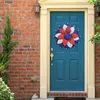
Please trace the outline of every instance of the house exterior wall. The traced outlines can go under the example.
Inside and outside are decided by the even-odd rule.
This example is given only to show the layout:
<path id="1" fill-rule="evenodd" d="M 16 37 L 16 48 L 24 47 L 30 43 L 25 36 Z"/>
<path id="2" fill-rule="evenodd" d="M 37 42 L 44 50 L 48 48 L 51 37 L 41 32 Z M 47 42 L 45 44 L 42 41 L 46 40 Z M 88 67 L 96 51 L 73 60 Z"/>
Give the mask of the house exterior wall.
<path id="1" fill-rule="evenodd" d="M 96 44 L 95 49 L 95 55 L 96 53 L 95 60 L 95 84 L 96 94 L 96 98 L 100 98 L 100 44 Z"/>
<path id="2" fill-rule="evenodd" d="M 40 56 L 40 45 L 39 41 L 40 37 L 39 32 L 40 34 L 39 27 L 39 16 L 34 14 L 34 6 L 35 0 L 12 0 L 15 2 L 11 4 L 6 4 L 5 5 L 4 0 L 0 0 L 0 38 L 1 40 L 3 29 L 3 28 L 5 21 L 7 9 L 10 11 L 11 19 L 11 23 L 14 29 L 14 35 L 12 36 L 14 40 L 18 41 L 19 43 L 17 47 L 15 49 L 11 56 L 11 61 L 9 69 L 10 71 L 10 78 L 9 85 L 11 89 L 15 94 L 16 96 L 16 100 L 18 99 L 25 100 L 29 100 L 29 97 L 30 99 L 32 95 L 36 93 L 38 95 L 39 95 L 40 79 Z M 31 77 L 32 77 L 35 76 L 37 77 L 37 82 L 31 82 Z"/>
<path id="3" fill-rule="evenodd" d="M 3 30 L 2 30 L 4 25 L 7 11 L 8 8 L 11 14 L 11 23 L 14 29 L 14 32 L 13 39 L 19 42 L 18 46 L 17 46 L 11 56 L 11 61 L 9 69 L 10 71 L 10 78 L 9 85 L 11 89 L 15 94 L 16 96 L 16 100 L 28 100 L 32 95 L 36 93 L 39 97 L 40 89 L 40 27 L 39 29 L 40 23 L 40 17 L 34 13 L 34 3 L 37 1 L 33 0 L 14 0 L 14 3 L 10 4 L 6 4 L 5 5 L 4 0 L 0 0 L 0 39 L 2 38 L 2 34 Z M 96 45 L 95 52 L 96 56 L 95 57 L 95 65 L 96 85 L 95 83 L 96 89 L 96 97 L 100 97 L 100 58 L 100 44 Z M 34 77 L 32 76 L 36 76 L 37 81 L 35 82 L 31 82 L 31 77 Z M 88 0 L 80 0 L 85 2 Z M 71 0 L 72 2 L 76 0 Z M 79 0 L 78 0 L 76 1 L 81 1 Z M 48 0 L 50 1 L 52 0 Z M 60 1 L 62 0 L 58 0 Z"/>

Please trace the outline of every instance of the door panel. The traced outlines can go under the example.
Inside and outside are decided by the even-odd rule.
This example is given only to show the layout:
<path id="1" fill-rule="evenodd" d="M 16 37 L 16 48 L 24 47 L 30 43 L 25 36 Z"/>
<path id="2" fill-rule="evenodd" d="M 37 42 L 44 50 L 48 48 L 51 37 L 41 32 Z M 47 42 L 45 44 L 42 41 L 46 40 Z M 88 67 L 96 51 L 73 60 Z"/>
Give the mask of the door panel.
<path id="1" fill-rule="evenodd" d="M 50 45 L 52 49 L 53 47 L 53 51 L 49 51 L 54 54 L 54 58 L 52 62 L 51 60 L 50 71 L 50 90 L 53 91 L 84 91 L 84 12 L 51 12 L 50 15 Z M 72 26 L 74 25 L 76 29 L 79 29 L 80 31 L 79 33 L 81 37 L 79 41 L 79 44 L 76 44 L 75 48 L 66 49 L 64 48 L 60 48 L 59 45 L 56 44 L 56 41 L 54 37 L 55 35 L 55 29 L 56 31 L 59 27 L 59 25 L 63 25 L 67 23 L 70 24 Z"/>

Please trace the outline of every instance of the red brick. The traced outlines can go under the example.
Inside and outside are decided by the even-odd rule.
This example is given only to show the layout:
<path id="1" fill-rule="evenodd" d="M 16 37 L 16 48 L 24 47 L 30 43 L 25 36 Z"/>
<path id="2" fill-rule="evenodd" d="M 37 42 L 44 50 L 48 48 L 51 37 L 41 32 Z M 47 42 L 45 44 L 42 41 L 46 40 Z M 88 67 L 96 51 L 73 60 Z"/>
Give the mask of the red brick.
<path id="1" fill-rule="evenodd" d="M 95 83 L 96 93 L 95 93 L 97 98 L 100 98 L 100 44 L 96 44 L 95 49 Z M 96 20 L 96 22 L 100 24 L 100 22 Z"/>
<path id="2" fill-rule="evenodd" d="M 5 23 L 5 21 L 7 10 L 7 5 L 11 15 L 11 25 L 13 26 L 14 30 L 14 35 L 11 37 L 15 40 L 19 42 L 18 47 L 17 45 L 11 56 L 11 61 L 9 71 L 10 69 L 10 77 L 9 86 L 10 86 L 12 91 L 14 92 L 16 96 L 16 100 L 20 97 L 25 98 L 22 100 L 24 100 L 31 97 L 34 93 L 37 93 L 39 96 L 40 84 L 40 34 L 39 36 L 40 30 L 40 23 L 39 16 L 36 16 L 34 13 L 34 4 L 35 0 L 14 0 L 14 3 L 9 5 L 4 3 L 4 0 L 0 0 L 0 16 L 2 19 L 0 22 L 0 40 L 2 37 L 2 29 Z M 96 70 L 95 74 L 96 82 L 95 80 L 96 93 L 96 97 L 100 97 L 100 44 L 97 44 L 95 47 L 95 72 Z M 73 96 L 71 95 L 80 96 L 87 96 L 87 94 L 76 93 L 72 94 L 66 93 L 62 93 L 61 96 Z M 30 80 L 31 77 L 33 77 L 33 75 L 39 78 L 37 83 L 32 83 Z M 21 89 L 18 88 L 21 86 L 25 86 L 25 92 L 23 93 Z M 55 93 L 54 96 L 59 96 L 59 93 Z M 49 95 L 51 94 L 52 96 L 52 93 L 49 93 Z M 98 23 L 100 23 L 99 21 Z M 31 89 L 30 87 L 31 85 Z"/>
<path id="3" fill-rule="evenodd" d="M 0 17 L 4 18 L 0 22 L 0 38 L 2 35 L 2 29 L 5 23 L 5 20 L 7 11 L 6 7 L 8 6 L 9 12 L 10 10 L 11 18 L 11 25 L 13 26 L 14 30 L 14 35 L 12 36 L 13 40 L 15 40 L 19 42 L 18 46 L 16 47 L 11 56 L 11 61 L 9 71 L 10 69 L 10 77 L 9 86 L 10 86 L 12 91 L 15 93 L 16 99 L 17 100 L 19 99 L 19 95 L 23 100 L 24 97 L 24 100 L 30 98 L 35 92 L 37 95 L 41 95 L 39 94 L 40 86 L 40 70 L 39 66 L 40 62 L 40 47 L 39 30 L 39 18 L 35 16 L 34 11 L 34 6 L 33 6 L 35 1 L 33 0 L 14 0 L 14 3 L 12 4 L 4 4 L 4 0 L 0 0 Z M 32 83 L 30 79 L 34 76 L 38 77 L 38 79 L 37 83 Z M 18 88 L 21 86 L 25 86 L 24 91 L 25 91 L 23 94 L 23 90 Z"/>

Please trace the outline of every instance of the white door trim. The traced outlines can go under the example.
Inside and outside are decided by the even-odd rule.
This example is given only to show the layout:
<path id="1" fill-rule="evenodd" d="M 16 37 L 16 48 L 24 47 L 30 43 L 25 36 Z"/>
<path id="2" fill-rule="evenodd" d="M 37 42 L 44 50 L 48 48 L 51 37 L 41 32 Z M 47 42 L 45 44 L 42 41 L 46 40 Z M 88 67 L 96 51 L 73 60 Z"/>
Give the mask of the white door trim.
<path id="1" fill-rule="evenodd" d="M 94 64 L 94 44 L 92 44 L 89 40 L 92 36 L 94 33 L 94 29 L 92 25 L 94 24 L 94 9 L 93 5 L 88 5 L 84 4 L 86 5 L 74 4 L 74 5 L 72 4 L 68 5 L 68 3 L 64 4 L 66 3 L 59 5 L 56 4 L 58 3 L 52 4 L 46 3 L 46 4 L 42 2 L 40 2 L 41 6 L 40 23 L 40 97 L 43 98 L 47 98 L 47 92 L 51 91 L 50 90 L 50 55 L 49 57 L 50 53 L 50 11 L 84 11 L 85 15 L 85 44 L 84 42 L 85 46 L 85 91 L 83 91 L 88 93 L 88 97 L 91 98 L 95 98 L 95 81 Z"/>

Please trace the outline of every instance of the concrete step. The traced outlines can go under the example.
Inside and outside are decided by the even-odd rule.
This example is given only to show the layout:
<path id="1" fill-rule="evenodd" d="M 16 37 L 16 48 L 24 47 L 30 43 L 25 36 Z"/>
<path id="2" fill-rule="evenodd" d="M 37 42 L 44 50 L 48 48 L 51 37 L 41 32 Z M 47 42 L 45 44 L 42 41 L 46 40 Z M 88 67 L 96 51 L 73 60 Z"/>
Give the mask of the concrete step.
<path id="1" fill-rule="evenodd" d="M 100 98 L 94 98 L 96 99 L 89 98 L 84 99 L 86 98 L 83 99 L 81 98 L 64 98 L 66 99 L 62 98 L 57 98 L 59 99 L 55 98 L 57 99 L 51 98 L 46 98 L 48 99 L 41 98 L 38 98 L 34 99 L 30 99 L 33 100 L 100 100 Z"/>
<path id="2" fill-rule="evenodd" d="M 46 98 L 48 99 L 41 98 L 38 98 L 34 99 L 30 99 L 33 100 L 54 100 L 54 98 Z"/>

